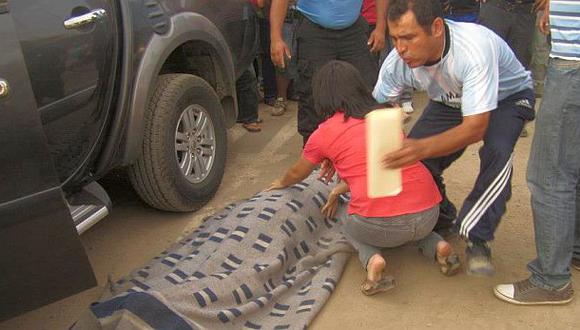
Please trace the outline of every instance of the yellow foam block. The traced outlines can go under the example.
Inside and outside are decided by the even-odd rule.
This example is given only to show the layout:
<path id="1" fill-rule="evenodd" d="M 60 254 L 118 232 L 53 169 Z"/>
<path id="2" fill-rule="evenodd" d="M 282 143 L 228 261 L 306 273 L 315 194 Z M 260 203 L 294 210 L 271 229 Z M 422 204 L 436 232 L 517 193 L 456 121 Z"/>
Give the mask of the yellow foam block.
<path id="1" fill-rule="evenodd" d="M 374 198 L 392 196 L 399 194 L 402 189 L 402 182 L 401 169 L 386 169 L 382 164 L 382 159 L 388 153 L 402 148 L 402 112 L 400 108 L 377 109 L 366 115 L 367 179 L 367 197 Z"/>

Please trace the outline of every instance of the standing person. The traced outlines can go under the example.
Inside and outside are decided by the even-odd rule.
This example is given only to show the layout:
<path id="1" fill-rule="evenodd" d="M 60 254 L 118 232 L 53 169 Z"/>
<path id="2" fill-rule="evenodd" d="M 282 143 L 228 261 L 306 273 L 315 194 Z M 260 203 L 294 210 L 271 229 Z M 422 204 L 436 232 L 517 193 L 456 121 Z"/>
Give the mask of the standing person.
<path id="1" fill-rule="evenodd" d="M 422 160 L 434 177 L 444 198 L 441 207 L 438 229 L 450 228 L 454 219 L 455 228 L 463 238 L 468 241 L 466 253 L 468 262 L 467 273 L 477 275 L 491 275 L 494 271 L 488 242 L 492 240 L 511 193 L 512 152 L 525 121 L 534 119 L 534 97 L 530 73 L 526 71 L 505 42 L 489 29 L 476 24 L 456 22 L 444 20 L 439 0 L 390 0 L 388 18 L 389 31 L 397 51 L 391 53 L 383 65 L 373 94 L 379 102 L 396 101 L 406 86 L 427 91 L 430 100 L 422 115 L 412 129 L 402 149 L 384 156 L 385 167 L 398 168 Z M 480 161 L 480 171 L 473 189 L 464 202 L 457 218 L 455 208 L 446 196 L 442 177 L 443 171 L 462 155 L 466 147 L 480 141 L 485 142 L 479 151 Z"/>
<path id="2" fill-rule="evenodd" d="M 272 183 L 269 189 L 281 189 L 300 182 L 310 174 L 316 165 L 327 159 L 331 161 L 343 181 L 331 193 L 327 203 L 322 209 L 326 216 L 332 217 L 338 195 L 350 190 L 351 198 L 348 209 L 348 218 L 344 220 L 343 228 L 346 238 L 359 253 L 359 258 L 363 266 L 367 271 L 367 276 L 360 287 L 364 294 L 370 295 L 392 288 L 392 280 L 382 275 L 387 263 L 381 254 L 381 248 L 400 246 L 408 242 L 417 241 L 422 252 L 429 260 L 438 262 L 442 273 L 449 276 L 455 274 L 459 269 L 459 260 L 449 243 L 432 230 L 437 220 L 438 204 L 441 198 L 433 179 L 424 165 L 419 162 L 412 163 L 402 169 L 402 192 L 395 196 L 379 198 L 368 198 L 367 193 L 366 150 L 366 127 L 364 118 L 366 114 L 379 106 L 373 98 L 370 90 L 356 68 L 344 61 L 330 61 L 317 72 L 313 80 L 313 94 L 316 111 L 324 120 L 312 135 L 306 144 L 301 158 L 288 170 L 284 176 Z"/>
<path id="3" fill-rule="evenodd" d="M 370 52 L 378 52 L 384 47 L 385 37 L 385 16 L 387 0 L 376 0 L 377 19 L 376 26 L 369 39 L 366 36 L 367 24 L 360 14 L 363 0 L 345 0 L 341 1 L 327 0 L 298 0 L 296 8 L 300 16 L 296 25 L 295 37 L 297 44 L 297 52 L 296 57 L 298 68 L 298 78 L 295 82 L 294 86 L 299 98 L 298 119 L 298 131 L 305 143 L 321 121 L 320 117 L 315 113 L 312 100 L 311 83 L 312 76 L 319 68 L 330 60 L 337 59 L 346 61 L 354 65 L 361 73 L 370 88 L 376 81 L 378 70 L 377 62 Z M 273 0 L 270 14 L 271 34 L 271 50 L 272 60 L 276 66 L 283 68 L 292 55 L 288 46 L 284 40 L 282 32 L 288 6 L 288 0 Z"/>
<path id="4" fill-rule="evenodd" d="M 556 304 L 566 304 L 572 300 L 574 293 L 571 280 L 570 266 L 580 270 L 580 131 L 578 127 L 580 123 L 580 26 L 580 2 L 551 0 L 539 25 L 542 32 L 547 33 L 549 16 L 552 44 L 545 88 L 531 149 L 527 172 L 527 182 L 530 190 L 534 224 L 537 257 L 527 265 L 531 274 L 529 278 L 515 283 L 496 286 L 494 290 L 496 297 L 510 303 L 523 305 Z"/>

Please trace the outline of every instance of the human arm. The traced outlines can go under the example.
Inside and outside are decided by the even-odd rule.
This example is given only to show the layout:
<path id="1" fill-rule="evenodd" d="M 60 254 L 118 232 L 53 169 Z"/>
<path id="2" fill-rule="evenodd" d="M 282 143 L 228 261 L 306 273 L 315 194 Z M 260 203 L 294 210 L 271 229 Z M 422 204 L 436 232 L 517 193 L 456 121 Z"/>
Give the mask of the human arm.
<path id="1" fill-rule="evenodd" d="M 336 172 L 332 163 L 329 159 L 324 159 L 321 164 L 320 172 L 319 173 L 319 177 L 322 181 L 327 182 L 327 183 L 332 181 L 332 178 Z"/>
<path id="2" fill-rule="evenodd" d="M 287 13 L 288 4 L 288 0 L 271 0 L 270 15 L 270 31 L 271 43 L 270 48 L 272 61 L 274 65 L 281 68 L 285 68 L 285 57 L 291 58 L 291 53 L 289 48 L 283 38 L 283 26 L 285 17 Z"/>
<path id="3" fill-rule="evenodd" d="M 338 205 L 338 198 L 340 195 L 349 191 L 349 187 L 345 181 L 340 181 L 333 189 L 329 194 L 328 199 L 324 206 L 322 207 L 321 211 L 325 218 L 332 218 L 336 212 Z"/>
<path id="4" fill-rule="evenodd" d="M 383 165 L 387 168 L 400 168 L 414 163 L 421 160 L 448 155 L 456 151 L 463 149 L 471 144 L 482 140 L 486 132 L 489 122 L 490 112 L 483 113 L 464 117 L 461 124 L 442 133 L 425 138 L 419 139 L 406 139 L 403 143 L 403 148 L 388 154 L 383 159 Z"/>
<path id="5" fill-rule="evenodd" d="M 271 184 L 265 191 L 268 191 L 278 189 L 282 189 L 302 181 L 311 174 L 317 164 L 315 164 L 303 157 L 301 157 L 298 161 L 293 164 L 287 171 L 284 176 L 278 179 L 274 180 Z"/>
<path id="6" fill-rule="evenodd" d="M 370 52 L 378 52 L 385 47 L 386 21 L 386 16 L 388 4 L 388 0 L 376 0 L 375 7 L 376 5 L 376 12 L 377 20 L 376 18 L 375 29 L 371 33 L 368 40 L 367 44 L 370 48 Z"/>
<path id="7" fill-rule="evenodd" d="M 543 2 L 543 8 L 541 4 L 536 8 L 539 10 L 543 10 L 543 14 L 538 22 L 538 27 L 539 31 L 543 33 L 544 35 L 548 35 L 550 31 L 549 26 L 549 0 L 545 0 L 541 1 L 536 1 L 535 5 L 539 2 Z"/>
<path id="8" fill-rule="evenodd" d="M 544 11 L 547 6 L 548 8 L 549 3 L 548 0 L 535 0 L 535 1 L 532 8 L 532 12 L 535 12 Z"/>

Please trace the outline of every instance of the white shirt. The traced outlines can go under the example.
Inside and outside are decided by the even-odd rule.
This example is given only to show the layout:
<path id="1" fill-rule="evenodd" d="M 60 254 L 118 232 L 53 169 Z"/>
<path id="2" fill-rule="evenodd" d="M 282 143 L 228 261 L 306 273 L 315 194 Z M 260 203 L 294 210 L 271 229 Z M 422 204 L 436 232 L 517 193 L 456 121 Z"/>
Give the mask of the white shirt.
<path id="1" fill-rule="evenodd" d="M 525 70 L 508 45 L 492 31 L 482 26 L 471 23 L 454 22 L 446 20 L 450 35 L 450 41 L 449 49 L 440 62 L 430 66 L 423 66 L 412 69 L 402 60 L 397 51 L 393 49 L 381 67 L 379 78 L 373 92 L 373 96 L 380 102 L 397 102 L 405 87 L 408 86 L 426 92 L 431 100 L 443 103 L 454 108 L 461 109 L 463 116 L 467 116 L 482 113 L 496 109 L 498 101 L 502 100 L 513 94 L 533 87 L 530 72 Z"/>

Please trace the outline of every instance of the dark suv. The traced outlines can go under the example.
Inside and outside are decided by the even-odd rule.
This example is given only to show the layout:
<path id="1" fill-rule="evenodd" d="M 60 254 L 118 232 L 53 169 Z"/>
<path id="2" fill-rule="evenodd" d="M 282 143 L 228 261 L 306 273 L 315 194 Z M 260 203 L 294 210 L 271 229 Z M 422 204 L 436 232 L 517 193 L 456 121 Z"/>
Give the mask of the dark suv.
<path id="1" fill-rule="evenodd" d="M 110 211 L 111 204 L 106 192 L 96 181 L 115 168 L 126 169 L 133 186 L 144 201 L 155 208 L 171 211 L 195 211 L 211 198 L 219 186 L 224 171 L 227 142 L 226 129 L 235 123 L 237 112 L 235 80 L 252 62 L 257 44 L 256 12 L 248 0 L 0 0 L 0 271 L 0 319 L 55 300 L 95 285 L 95 279 L 78 236 Z"/>

